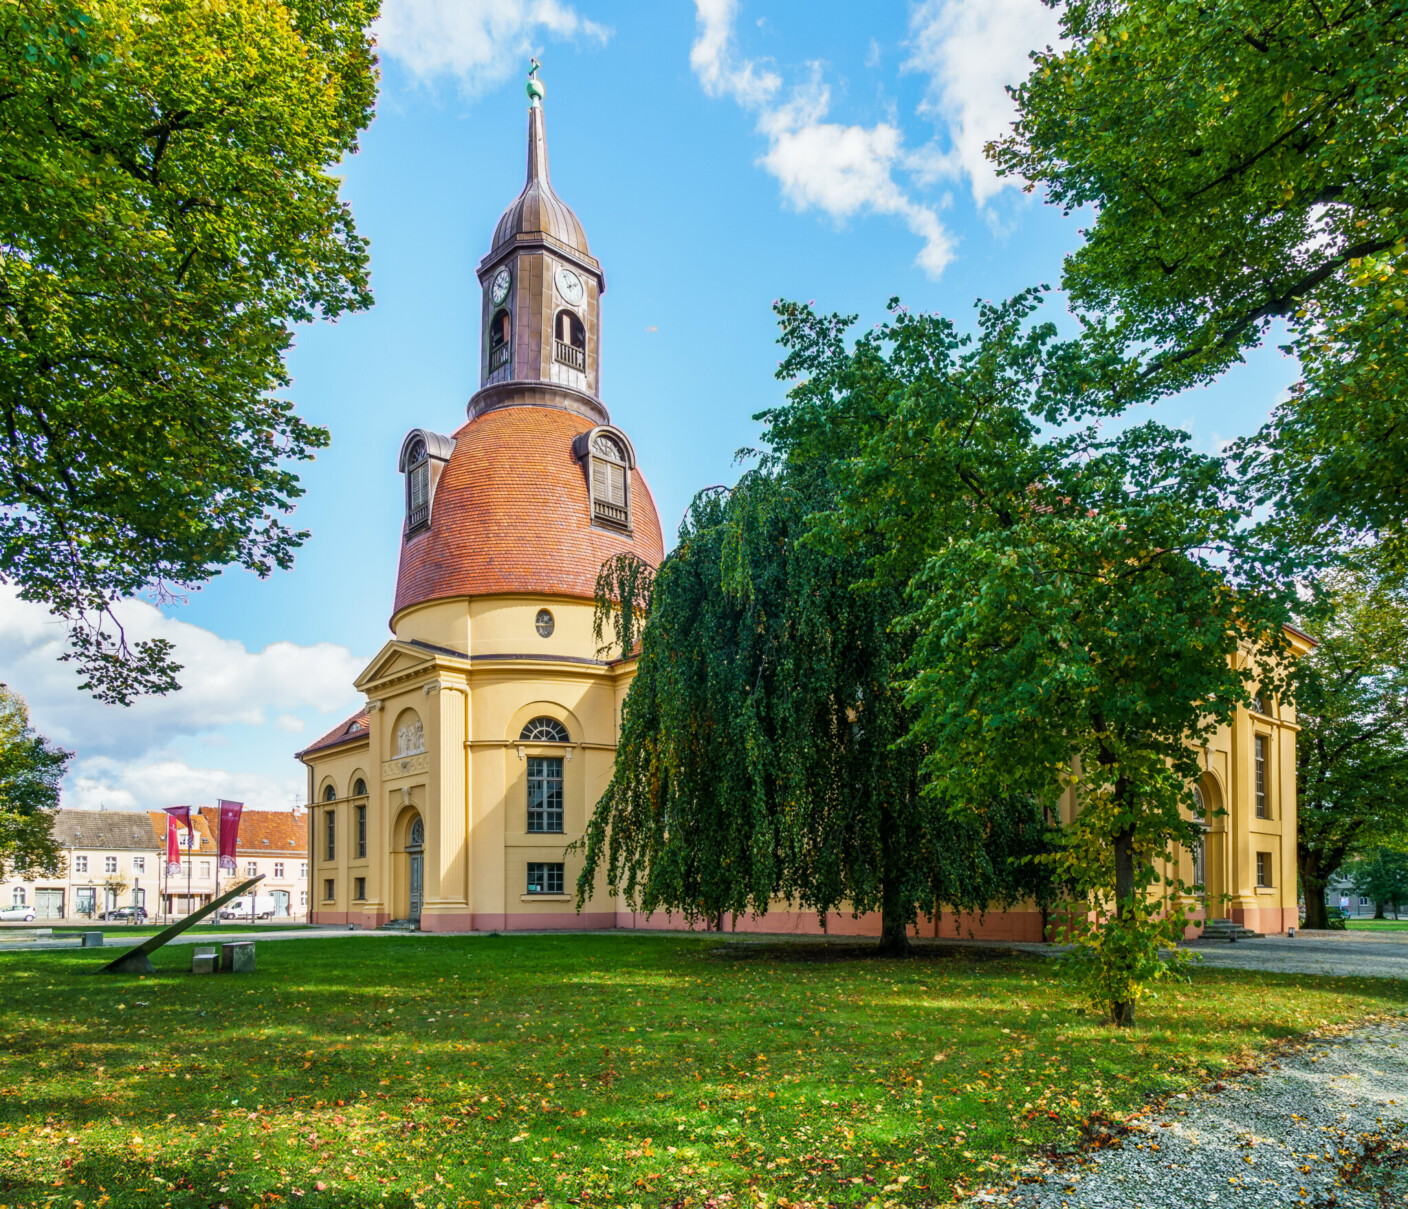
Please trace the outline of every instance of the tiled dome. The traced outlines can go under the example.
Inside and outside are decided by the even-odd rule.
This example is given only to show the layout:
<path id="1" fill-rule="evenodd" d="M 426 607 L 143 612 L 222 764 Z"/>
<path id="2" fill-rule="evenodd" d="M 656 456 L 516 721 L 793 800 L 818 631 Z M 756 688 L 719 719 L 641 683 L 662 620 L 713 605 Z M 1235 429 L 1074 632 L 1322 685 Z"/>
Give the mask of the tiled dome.
<path id="1" fill-rule="evenodd" d="M 584 228 L 572 209 L 557 196 L 550 183 L 543 112 L 541 105 L 533 105 L 529 111 L 529 128 L 527 177 L 523 190 L 504 212 L 495 228 L 490 256 L 506 244 L 520 240 L 545 237 L 590 259 L 590 253 Z"/>
<path id="2" fill-rule="evenodd" d="M 630 470 L 631 535 L 592 524 L 588 486 L 582 464 L 574 454 L 573 439 L 594 427 L 589 420 L 570 411 L 544 406 L 515 406 L 484 412 L 456 432 L 454 450 L 435 488 L 428 529 L 407 538 L 402 545 L 393 619 L 407 608 L 434 600 L 455 597 L 529 593 L 593 599 L 598 568 L 609 557 L 628 550 L 655 566 L 664 554 L 661 526 L 652 496 L 638 468 Z"/>

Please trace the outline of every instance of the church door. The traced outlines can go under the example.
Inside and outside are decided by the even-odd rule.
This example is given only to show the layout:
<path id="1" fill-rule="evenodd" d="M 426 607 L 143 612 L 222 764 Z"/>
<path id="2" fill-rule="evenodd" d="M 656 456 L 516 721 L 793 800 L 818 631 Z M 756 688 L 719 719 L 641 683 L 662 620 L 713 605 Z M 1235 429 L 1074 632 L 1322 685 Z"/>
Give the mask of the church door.
<path id="1" fill-rule="evenodd" d="M 411 921 L 418 923 L 422 913 L 423 891 L 423 865 L 424 831 L 423 821 L 418 818 L 411 825 L 407 848 L 409 859 L 409 917 Z"/>

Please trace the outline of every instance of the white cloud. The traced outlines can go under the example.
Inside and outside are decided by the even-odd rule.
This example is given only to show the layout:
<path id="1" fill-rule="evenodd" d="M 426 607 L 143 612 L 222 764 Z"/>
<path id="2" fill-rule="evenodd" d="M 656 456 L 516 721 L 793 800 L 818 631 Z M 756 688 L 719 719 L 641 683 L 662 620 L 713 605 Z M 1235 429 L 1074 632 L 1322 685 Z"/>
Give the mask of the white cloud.
<path id="1" fill-rule="evenodd" d="M 910 21 L 910 55 L 905 67 L 928 74 L 931 83 L 922 110 L 944 127 L 948 149 L 926 148 L 913 162 L 922 179 L 968 176 L 976 202 L 982 206 L 1004 188 L 1020 183 L 1010 178 L 998 178 L 984 154 L 984 144 L 1009 132 L 1017 112 L 1004 87 L 1022 82 L 1030 72 L 1029 52 L 1060 44 L 1058 14 L 1039 0 L 923 0 L 913 6 Z"/>
<path id="2" fill-rule="evenodd" d="M 557 0 L 385 0 L 376 30 L 380 50 L 426 83 L 444 77 L 456 78 L 464 92 L 474 95 L 502 83 L 518 70 L 526 69 L 526 60 L 543 38 L 604 43 L 609 36 L 609 29 L 580 15 L 574 8 Z"/>
<path id="3" fill-rule="evenodd" d="M 160 809 L 173 804 L 213 804 L 218 797 L 241 802 L 249 809 L 285 810 L 306 800 L 306 777 L 295 771 L 282 778 L 265 774 L 196 768 L 178 760 L 164 760 L 124 762 L 100 757 L 80 762 L 65 781 L 62 804 L 66 808 L 123 810 Z M 293 768 L 291 758 L 283 761 Z"/>
<path id="4" fill-rule="evenodd" d="M 917 201 L 896 181 L 895 172 L 910 167 L 901 131 L 889 122 L 870 127 L 825 122 L 830 108 L 830 93 L 821 80 L 819 65 L 813 64 L 810 79 L 794 86 L 782 100 L 783 80 L 775 70 L 755 60 L 740 57 L 735 46 L 734 27 L 738 12 L 738 0 L 696 0 L 696 39 L 691 49 L 690 64 L 708 96 L 729 97 L 757 116 L 759 131 L 768 139 L 769 148 L 758 162 L 780 181 L 785 198 L 799 210 L 817 209 L 839 222 L 864 213 L 898 216 L 924 243 L 916 263 L 936 277 L 953 257 L 953 243 L 933 207 Z"/>
<path id="5" fill-rule="evenodd" d="M 141 698 L 128 708 L 103 705 L 81 690 L 73 666 L 57 660 L 64 649 L 65 629 L 42 606 L 20 601 L 12 588 L 0 588 L 0 664 L 5 682 L 26 698 L 36 730 L 77 754 L 63 788 L 65 806 L 108 804 L 109 808 L 159 808 L 175 801 L 210 801 L 217 796 L 286 805 L 302 784 L 301 769 L 293 762 L 290 733 L 305 725 L 294 710 L 315 714 L 322 730 L 354 711 L 361 700 L 351 685 L 367 661 L 330 642 L 306 646 L 278 641 L 257 652 L 191 624 L 166 617 L 155 607 L 139 601 L 124 602 L 116 610 L 131 640 L 159 637 L 172 641 L 183 689 L 163 697 Z M 185 763 L 179 749 L 191 740 L 214 751 L 223 763 L 244 761 L 250 768 L 228 770 L 200 768 Z M 244 728 L 255 728 L 252 744 Z"/>

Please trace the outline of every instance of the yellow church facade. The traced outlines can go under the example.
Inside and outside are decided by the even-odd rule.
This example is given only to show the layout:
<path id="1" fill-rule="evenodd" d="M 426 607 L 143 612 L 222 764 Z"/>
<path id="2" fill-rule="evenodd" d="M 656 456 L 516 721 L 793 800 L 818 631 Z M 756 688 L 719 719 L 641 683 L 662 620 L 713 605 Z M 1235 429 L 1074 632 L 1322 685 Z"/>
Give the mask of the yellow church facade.
<path id="1" fill-rule="evenodd" d="M 355 682 L 366 707 L 297 754 L 308 772 L 310 920 L 319 923 L 450 931 L 678 926 L 678 919 L 637 917 L 600 884 L 580 914 L 574 902 L 579 863 L 570 852 L 610 779 L 623 700 L 635 663 L 601 657 L 592 629 L 596 575 L 604 560 L 628 552 L 656 566 L 665 554 L 660 521 L 628 435 L 614 424 L 600 393 L 602 265 L 591 254 L 582 224 L 550 184 L 541 85 L 531 79 L 526 184 L 501 217 L 477 274 L 482 295 L 480 385 L 454 433 L 414 428 L 403 439 L 397 465 L 405 486 L 405 515 L 390 639 Z M 1197 851 L 1182 854 L 1182 876 L 1206 885 L 1206 912 L 1269 933 L 1295 925 L 1295 719 L 1292 709 L 1266 701 L 1259 712 L 1240 711 L 1202 753 L 1207 834 Z M 1041 940 L 1041 916 L 1034 909 L 919 922 L 917 932 Z M 879 919 L 836 913 L 824 921 L 781 903 L 761 919 L 738 920 L 737 930 L 879 934 Z"/>

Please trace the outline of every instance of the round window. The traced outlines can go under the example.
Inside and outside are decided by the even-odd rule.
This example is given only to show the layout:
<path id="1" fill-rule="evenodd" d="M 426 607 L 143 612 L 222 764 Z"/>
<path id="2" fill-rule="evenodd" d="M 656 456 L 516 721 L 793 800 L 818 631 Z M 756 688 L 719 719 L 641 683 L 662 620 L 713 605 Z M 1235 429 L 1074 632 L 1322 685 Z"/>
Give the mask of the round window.
<path id="1" fill-rule="evenodd" d="M 547 638 L 553 634 L 555 627 L 555 622 L 552 613 L 546 609 L 540 609 L 536 615 L 535 626 L 537 632 L 540 637 Z"/>

